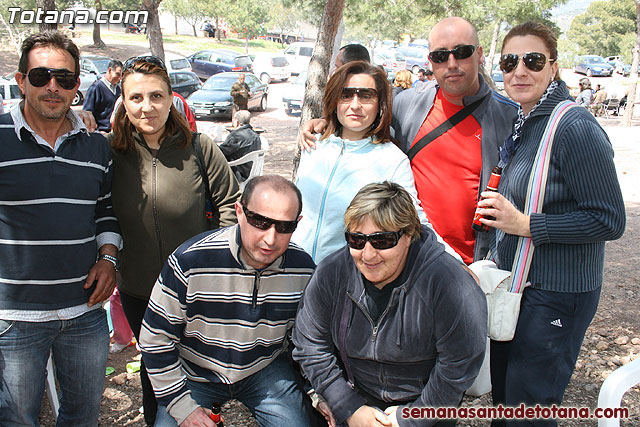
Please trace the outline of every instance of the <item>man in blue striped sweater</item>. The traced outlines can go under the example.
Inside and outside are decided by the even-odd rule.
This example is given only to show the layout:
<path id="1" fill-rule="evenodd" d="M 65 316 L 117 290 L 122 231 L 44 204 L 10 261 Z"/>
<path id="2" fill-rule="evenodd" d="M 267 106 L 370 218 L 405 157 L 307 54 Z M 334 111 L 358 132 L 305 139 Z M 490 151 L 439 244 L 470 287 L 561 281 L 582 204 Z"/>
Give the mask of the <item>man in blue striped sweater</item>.
<path id="1" fill-rule="evenodd" d="M 90 134 L 70 106 L 79 85 L 79 51 L 73 42 L 57 31 L 32 35 L 24 41 L 16 79 L 23 97 L 22 102 L 0 118 L 0 268 L 0 425 L 38 426 L 48 356 L 52 353 L 62 397 L 57 425 L 80 426 L 97 426 L 109 341 L 106 314 L 99 303 L 107 299 L 114 289 L 117 248 L 121 241 L 117 222 L 112 212 L 110 199 L 112 164 L 108 142 L 101 134 Z"/>
<path id="2" fill-rule="evenodd" d="M 235 206 L 239 224 L 198 235 L 185 242 L 169 257 L 153 289 L 140 334 L 140 344 L 145 364 L 159 404 L 155 426 L 216 426 L 208 417 L 212 403 L 222 403 L 230 399 L 238 399 L 252 411 L 261 426 L 278 427 L 304 427 L 310 425 L 303 404 L 302 393 L 297 387 L 286 349 L 287 337 L 295 318 L 299 300 L 315 266 L 310 256 L 299 247 L 290 243 L 291 235 L 298 223 L 302 206 L 300 191 L 290 181 L 275 175 L 255 177 L 248 181 L 240 200 Z"/>

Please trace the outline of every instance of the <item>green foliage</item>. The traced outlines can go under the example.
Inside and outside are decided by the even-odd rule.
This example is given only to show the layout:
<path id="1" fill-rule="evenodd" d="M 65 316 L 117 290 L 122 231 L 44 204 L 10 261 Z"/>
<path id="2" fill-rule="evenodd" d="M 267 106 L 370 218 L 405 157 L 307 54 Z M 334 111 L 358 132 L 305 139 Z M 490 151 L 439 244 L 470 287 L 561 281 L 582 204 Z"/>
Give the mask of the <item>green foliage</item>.
<path id="1" fill-rule="evenodd" d="M 621 55 L 626 58 L 630 59 L 630 49 L 634 43 L 629 43 L 630 38 L 629 34 L 635 34 L 636 26 L 636 12 L 633 0 L 616 0 L 614 1 L 596 1 L 591 4 L 585 13 L 576 17 L 573 21 L 568 33 L 569 37 L 576 42 L 579 47 L 578 54 L 593 54 L 602 56 Z"/>
<path id="2" fill-rule="evenodd" d="M 269 5 L 268 0 L 236 0 L 229 3 L 228 8 L 226 9 L 224 17 L 232 28 L 242 37 L 248 39 L 262 35 L 266 32 L 265 25 L 268 21 L 269 17 Z"/>

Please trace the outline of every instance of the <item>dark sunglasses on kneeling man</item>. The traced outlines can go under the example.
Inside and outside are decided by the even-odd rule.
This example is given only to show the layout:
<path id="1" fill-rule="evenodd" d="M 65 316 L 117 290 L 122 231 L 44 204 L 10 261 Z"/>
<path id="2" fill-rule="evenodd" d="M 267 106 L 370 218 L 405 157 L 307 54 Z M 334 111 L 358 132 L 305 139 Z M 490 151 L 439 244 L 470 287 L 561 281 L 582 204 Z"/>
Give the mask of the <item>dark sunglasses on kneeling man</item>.
<path id="1" fill-rule="evenodd" d="M 31 85 L 35 87 L 42 87 L 48 84 L 53 77 L 62 89 L 69 90 L 73 89 L 76 85 L 78 77 L 76 74 L 66 69 L 54 69 L 43 67 L 39 67 L 30 69 L 26 75 Z"/>
<path id="2" fill-rule="evenodd" d="M 398 244 L 399 240 L 403 233 L 403 229 L 398 231 L 389 231 L 366 234 L 349 232 L 345 232 L 345 236 L 348 246 L 353 249 L 360 250 L 364 249 L 367 241 L 371 243 L 372 247 L 379 250 L 389 249 L 394 247 Z"/>
<path id="3" fill-rule="evenodd" d="M 243 211 L 248 223 L 252 226 L 261 230 L 266 231 L 274 224 L 276 232 L 283 234 L 289 234 L 294 232 L 298 224 L 298 220 L 288 221 L 271 219 L 271 218 L 264 216 L 250 210 L 245 206 L 243 206 Z"/>

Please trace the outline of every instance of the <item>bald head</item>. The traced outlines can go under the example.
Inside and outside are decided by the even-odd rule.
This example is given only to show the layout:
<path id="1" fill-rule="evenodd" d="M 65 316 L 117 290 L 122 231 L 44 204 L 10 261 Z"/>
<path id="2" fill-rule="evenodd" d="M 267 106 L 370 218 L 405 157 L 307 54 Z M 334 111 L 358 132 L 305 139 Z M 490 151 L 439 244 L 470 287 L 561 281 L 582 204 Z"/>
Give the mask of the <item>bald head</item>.
<path id="1" fill-rule="evenodd" d="M 479 74 L 479 68 L 483 61 L 483 51 L 479 44 L 477 33 L 472 24 L 464 19 L 457 17 L 450 17 L 438 22 L 432 29 L 429 35 L 431 69 L 444 97 L 455 105 L 463 105 L 463 98 L 477 93 L 480 87 Z M 441 59 L 442 54 L 437 58 L 438 62 L 434 61 L 431 56 L 435 51 L 445 51 L 445 60 Z M 459 52 L 455 55 L 450 53 L 459 48 L 464 48 L 465 55 Z M 469 57 L 468 52 L 472 52 Z"/>
<path id="2" fill-rule="evenodd" d="M 431 30 L 429 34 L 429 45 L 431 50 L 437 49 L 437 47 L 433 46 L 432 41 L 433 36 L 440 37 L 442 33 L 461 32 L 468 37 L 470 44 L 479 45 L 479 41 L 476 29 L 471 23 L 464 19 L 459 17 L 449 17 L 438 22 Z"/>

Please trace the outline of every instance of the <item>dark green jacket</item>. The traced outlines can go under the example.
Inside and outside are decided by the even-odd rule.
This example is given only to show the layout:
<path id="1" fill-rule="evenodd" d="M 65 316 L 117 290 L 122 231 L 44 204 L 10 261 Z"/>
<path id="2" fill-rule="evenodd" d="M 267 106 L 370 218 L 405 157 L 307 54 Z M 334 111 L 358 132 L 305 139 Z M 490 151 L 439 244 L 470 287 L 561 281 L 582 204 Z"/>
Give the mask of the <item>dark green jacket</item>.
<path id="1" fill-rule="evenodd" d="M 124 247 L 121 257 L 123 283 L 119 284 L 120 289 L 133 296 L 145 299 L 149 298 L 152 288 L 167 258 L 178 246 L 191 237 L 204 231 L 236 223 L 234 204 L 240 195 L 239 186 L 224 156 L 214 142 L 204 134 L 200 138 L 214 205 L 214 222 L 210 225 L 205 216 L 205 192 L 192 144 L 180 149 L 179 135 L 170 136 L 163 140 L 155 157 L 139 133 L 133 135 L 136 142 L 134 149 L 124 153 L 113 150 L 113 163 L 114 177 L 112 187 L 113 210 L 121 226 Z M 113 140 L 113 133 L 108 138 Z"/>

